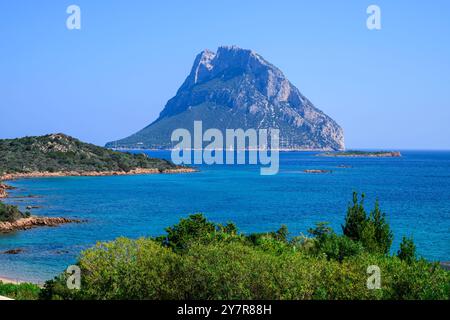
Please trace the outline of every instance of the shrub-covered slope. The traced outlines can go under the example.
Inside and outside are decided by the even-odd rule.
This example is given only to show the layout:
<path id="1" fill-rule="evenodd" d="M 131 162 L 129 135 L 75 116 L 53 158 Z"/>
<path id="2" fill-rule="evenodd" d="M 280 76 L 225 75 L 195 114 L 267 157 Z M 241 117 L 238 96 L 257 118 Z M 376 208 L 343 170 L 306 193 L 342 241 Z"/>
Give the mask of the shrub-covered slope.
<path id="1" fill-rule="evenodd" d="M 150 158 L 143 154 L 133 154 L 113 151 L 105 148 L 96 146 L 92 144 L 84 143 L 77 139 L 63 134 L 49 134 L 49 135 L 0 140 L 0 174 L 13 173 L 45 172 L 84 171 L 94 171 L 98 172 L 113 171 L 129 171 L 135 168 L 164 170 L 174 168 L 176 166 L 166 160 Z"/>

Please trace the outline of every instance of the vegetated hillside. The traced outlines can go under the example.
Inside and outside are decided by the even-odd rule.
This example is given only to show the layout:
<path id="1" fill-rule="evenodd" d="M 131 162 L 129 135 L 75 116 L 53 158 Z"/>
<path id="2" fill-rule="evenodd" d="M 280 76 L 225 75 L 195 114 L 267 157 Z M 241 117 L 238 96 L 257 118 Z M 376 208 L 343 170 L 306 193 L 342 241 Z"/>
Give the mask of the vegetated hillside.
<path id="1" fill-rule="evenodd" d="M 0 174 L 13 173 L 78 171 L 78 172 L 91 171 L 101 172 L 110 171 L 122 171 L 127 172 L 131 170 L 139 168 L 146 169 L 158 169 L 162 171 L 168 169 L 177 167 L 168 161 L 161 159 L 151 158 L 144 154 L 133 154 L 113 151 L 105 148 L 82 142 L 79 140 L 63 134 L 50 134 L 43 136 L 36 136 L 13 139 L 0 140 Z"/>

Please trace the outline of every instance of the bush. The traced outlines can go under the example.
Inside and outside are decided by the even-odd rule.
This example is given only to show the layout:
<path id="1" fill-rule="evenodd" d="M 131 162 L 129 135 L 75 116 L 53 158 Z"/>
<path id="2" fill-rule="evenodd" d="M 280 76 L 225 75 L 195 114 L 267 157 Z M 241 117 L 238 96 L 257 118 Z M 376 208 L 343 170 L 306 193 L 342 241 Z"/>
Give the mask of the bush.
<path id="1" fill-rule="evenodd" d="M 122 238 L 110 243 L 102 244 L 86 251 L 80 259 L 79 264 L 82 270 L 82 289 L 77 292 L 77 296 L 65 295 L 66 288 L 61 293 L 56 290 L 59 286 L 46 286 L 47 297 L 89 299 L 276 299 L 449 299 L 449 273 L 439 268 L 432 268 L 427 262 L 419 262 L 409 265 L 395 257 L 377 256 L 365 254 L 358 255 L 340 262 L 312 256 L 300 252 L 277 255 L 239 242 L 225 243 L 193 244 L 188 251 L 178 254 L 150 239 L 141 239 L 134 241 Z M 381 268 L 382 286 L 380 290 L 368 290 L 366 286 L 368 265 L 377 265 Z"/>
<path id="2" fill-rule="evenodd" d="M 165 246 L 171 248 L 175 251 L 181 251 L 185 250 L 193 243 L 203 243 L 205 244 L 217 241 L 242 241 L 245 239 L 239 234 L 235 224 L 231 223 L 225 224 L 227 225 L 216 224 L 207 220 L 202 214 L 198 213 L 199 214 L 194 214 L 185 219 L 180 219 L 179 223 L 171 227 L 166 228 L 167 235 L 159 237 L 155 239 Z"/>
<path id="3" fill-rule="evenodd" d="M 340 236 L 335 233 L 326 223 L 318 223 L 315 229 L 310 229 L 309 232 L 311 235 L 315 237 L 315 243 L 313 248 L 311 251 L 318 255 L 324 255 L 328 259 L 336 260 L 342 262 L 345 258 L 353 256 L 361 253 L 364 249 L 362 245 L 358 242 L 356 242 L 345 236 Z"/>
<path id="4" fill-rule="evenodd" d="M 179 224 L 167 229 L 171 240 L 165 243 L 148 237 L 135 240 L 122 238 L 106 243 L 100 243 L 96 246 L 83 252 L 78 262 L 82 272 L 82 290 L 69 291 L 65 285 L 66 276 L 62 275 L 47 283 L 41 293 L 43 299 L 234 299 L 449 299 L 450 273 L 423 260 L 409 264 L 396 257 L 369 253 L 363 250 L 362 245 L 344 236 L 338 236 L 325 224 L 319 224 L 317 228 L 312 230 L 315 251 L 306 250 L 296 242 L 277 240 L 272 233 L 253 235 L 248 237 L 236 236 L 231 242 L 228 233 L 221 233 L 218 226 L 197 215 L 181 220 Z M 367 267 L 375 264 L 381 268 L 382 285 L 380 290 L 370 290 L 366 288 Z M 200 230 L 210 230 L 210 236 L 206 237 Z M 182 242 L 189 245 L 179 246 Z"/>
<path id="5" fill-rule="evenodd" d="M 415 258 L 415 247 L 412 240 L 404 238 L 397 256 L 389 256 L 386 251 L 392 243 L 392 234 L 377 204 L 368 217 L 362 203 L 354 193 L 353 206 L 349 207 L 342 235 L 338 235 L 324 222 L 309 230 L 312 238 L 298 237 L 289 240 L 287 227 L 283 226 L 277 231 L 273 232 L 242 235 L 233 223 L 223 225 L 210 222 L 201 214 L 192 215 L 166 230 L 167 235 L 156 238 L 143 238 L 136 240 L 121 238 L 111 242 L 101 243 L 81 254 L 78 263 L 82 271 L 82 286 L 80 291 L 69 291 L 66 286 L 66 275 L 62 274 L 46 284 L 40 295 L 42 299 L 249 299 L 450 299 L 450 273 L 435 265 Z M 368 266 L 377 265 L 381 272 L 381 288 L 376 290 L 367 289 Z"/>
<path id="6" fill-rule="evenodd" d="M 23 213 L 19 210 L 17 206 L 9 205 L 0 202 L 0 222 L 13 222 L 19 219 L 24 218 L 29 216 L 29 212 Z"/>
<path id="7" fill-rule="evenodd" d="M 39 295 L 40 289 L 38 286 L 30 283 L 12 284 L 8 284 L 0 282 L 0 295 L 8 297 L 17 300 L 37 300 Z"/>

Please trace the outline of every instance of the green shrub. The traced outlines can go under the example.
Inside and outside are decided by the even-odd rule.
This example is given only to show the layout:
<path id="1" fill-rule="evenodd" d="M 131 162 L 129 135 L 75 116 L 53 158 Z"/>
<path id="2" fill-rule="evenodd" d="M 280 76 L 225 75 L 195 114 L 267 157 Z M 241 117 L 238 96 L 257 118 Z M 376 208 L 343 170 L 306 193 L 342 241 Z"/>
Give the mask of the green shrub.
<path id="1" fill-rule="evenodd" d="M 167 235 L 156 238 L 143 238 L 136 240 L 121 238 L 111 242 L 101 243 L 81 254 L 78 263 L 82 271 L 82 290 L 68 290 L 65 283 L 67 276 L 63 274 L 47 282 L 40 295 L 42 299 L 271 299 L 450 299 L 450 272 L 423 260 L 416 260 L 414 243 L 404 239 L 398 256 L 390 256 L 385 252 L 392 240 L 392 234 L 377 204 L 369 217 L 365 214 L 363 203 L 354 195 L 354 206 L 349 208 L 343 235 L 338 235 L 324 222 L 309 231 L 313 238 L 298 237 L 289 240 L 287 226 L 274 232 L 251 234 L 247 236 L 238 233 L 237 227 L 232 223 L 221 225 L 209 221 L 201 214 L 192 215 L 166 230 Z M 367 289 L 368 266 L 378 266 L 381 273 L 381 289 Z"/>
<path id="2" fill-rule="evenodd" d="M 22 213 L 18 208 L 17 206 L 9 205 L 0 202 L 0 222 L 13 222 L 19 219 L 27 217 L 30 215 L 29 212 Z"/>
<path id="3" fill-rule="evenodd" d="M 188 250 L 180 254 L 162 246 L 153 240 L 149 239 L 130 240 L 121 238 L 113 242 L 99 245 L 84 252 L 80 259 L 79 264 L 82 270 L 82 287 L 76 296 L 67 294 L 63 285 L 46 285 L 46 297 L 88 299 L 295 299 L 449 299 L 449 273 L 422 261 L 409 265 L 395 257 L 378 256 L 365 254 L 355 256 L 340 262 L 297 252 L 277 254 L 238 242 L 221 242 L 206 244 L 192 244 Z M 378 265 L 381 270 L 382 285 L 380 290 L 369 290 L 366 286 L 368 265 Z"/>
<path id="4" fill-rule="evenodd" d="M 315 242 L 313 248 L 309 250 L 317 255 L 324 255 L 328 259 L 336 260 L 342 262 L 345 258 L 353 256 L 361 253 L 364 249 L 361 243 L 354 241 L 347 237 L 342 235 L 340 236 L 335 233 L 327 224 L 322 222 L 323 223 L 318 223 L 314 229 L 310 229 L 309 232 L 314 238 Z"/>
<path id="5" fill-rule="evenodd" d="M 37 285 L 29 283 L 14 284 L 4 283 L 0 282 L 0 295 L 8 297 L 17 300 L 37 300 L 39 295 L 40 289 Z"/>
<path id="6" fill-rule="evenodd" d="M 160 242 L 165 246 L 171 248 L 175 251 L 180 251 L 185 250 L 193 243 L 203 243 L 205 244 L 217 241 L 242 241 L 245 239 L 239 234 L 235 224 L 231 223 L 225 224 L 227 225 L 216 224 L 207 220 L 202 214 L 193 214 L 187 218 L 180 219 L 179 223 L 171 227 L 166 228 L 167 235 L 156 238 Z"/>

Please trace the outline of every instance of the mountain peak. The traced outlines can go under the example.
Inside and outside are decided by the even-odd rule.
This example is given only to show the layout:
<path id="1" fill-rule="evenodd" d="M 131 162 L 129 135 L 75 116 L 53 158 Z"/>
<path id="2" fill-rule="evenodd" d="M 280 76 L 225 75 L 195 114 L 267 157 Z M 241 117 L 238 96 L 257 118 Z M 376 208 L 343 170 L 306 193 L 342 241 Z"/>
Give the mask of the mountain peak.
<path id="1" fill-rule="evenodd" d="M 220 46 L 215 53 L 207 48 L 197 55 L 190 73 L 178 92 L 192 88 L 193 86 L 210 80 L 218 76 L 225 78 L 233 77 L 240 74 L 252 74 L 258 78 L 258 74 L 266 77 L 268 81 L 275 80 L 279 82 L 286 80 L 284 74 L 277 68 L 254 51 L 249 49 L 244 49 L 233 45 L 231 46 Z M 264 87 L 271 87 L 272 83 L 261 83 L 261 89 L 264 90 Z M 270 95 L 272 90 L 266 90 Z"/>

